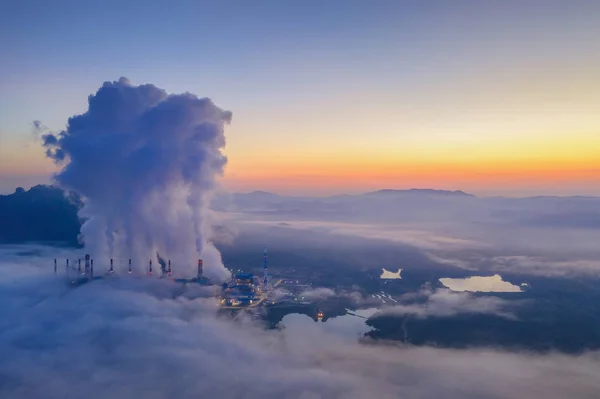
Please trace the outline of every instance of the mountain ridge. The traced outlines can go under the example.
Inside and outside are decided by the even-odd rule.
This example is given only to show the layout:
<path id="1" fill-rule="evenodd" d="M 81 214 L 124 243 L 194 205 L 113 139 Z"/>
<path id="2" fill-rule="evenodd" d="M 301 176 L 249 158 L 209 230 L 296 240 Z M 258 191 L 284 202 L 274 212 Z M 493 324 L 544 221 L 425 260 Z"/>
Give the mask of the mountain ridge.
<path id="1" fill-rule="evenodd" d="M 216 195 L 211 204 L 213 211 L 265 214 L 271 217 L 315 219 L 337 218 L 336 220 L 357 220 L 361 218 L 379 222 L 392 220 L 405 221 L 439 220 L 443 216 L 448 223 L 466 215 L 487 215 L 493 219 L 523 223 L 533 226 L 587 228 L 600 228 L 600 197 L 558 197 L 542 196 L 517 198 L 513 197 L 479 197 L 459 190 L 413 189 L 408 190 L 384 189 L 353 195 L 348 194 L 323 197 L 293 197 L 259 190 L 246 193 L 221 193 Z M 82 221 L 78 218 L 78 212 L 83 205 L 82 199 L 74 193 L 68 193 L 57 187 L 49 185 L 37 185 L 28 190 L 18 187 L 13 194 L 0 195 L 0 243 L 41 242 L 62 242 L 77 246 Z"/>

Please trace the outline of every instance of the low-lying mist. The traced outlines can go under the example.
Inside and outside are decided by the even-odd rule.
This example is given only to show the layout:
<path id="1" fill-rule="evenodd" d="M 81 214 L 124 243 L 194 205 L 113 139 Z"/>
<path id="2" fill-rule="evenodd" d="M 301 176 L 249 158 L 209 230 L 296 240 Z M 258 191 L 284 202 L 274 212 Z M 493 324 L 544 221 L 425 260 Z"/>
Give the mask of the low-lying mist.
<path id="1" fill-rule="evenodd" d="M 353 238 L 360 239 L 365 247 L 385 242 L 398 247 L 411 248 L 419 252 L 435 263 L 469 271 L 482 271 L 489 275 L 499 273 L 532 274 L 542 276 L 600 276 L 600 223 L 600 198 L 589 197 L 479 198 L 461 193 L 420 190 L 408 191 L 390 190 L 360 195 L 319 198 L 290 197 L 243 194 L 225 197 L 212 206 L 221 211 L 221 223 L 236 232 L 252 234 L 256 231 L 267 236 L 265 240 L 285 234 L 291 246 L 296 241 L 321 241 L 343 246 Z M 398 258 L 398 264 L 389 266 L 404 268 L 410 261 Z"/>
<path id="2" fill-rule="evenodd" d="M 180 295 L 180 288 L 171 281 L 120 276 L 73 288 L 52 272 L 51 258 L 65 256 L 65 252 L 50 247 L 3 247 L 0 251 L 0 299 L 3 305 L 0 333 L 0 396 L 10 398 L 42 397 L 47 398 L 81 397 L 96 398 L 216 397 L 223 398 L 432 398 L 436 397 L 457 398 L 593 398 L 600 392 L 600 356 L 596 351 L 574 356 L 555 354 L 537 355 L 486 349 L 453 350 L 379 343 L 361 344 L 352 340 L 341 340 L 323 329 L 315 329 L 303 323 L 291 323 L 284 331 L 264 330 L 259 323 L 243 318 L 218 317 L 214 300 L 203 296 Z"/>

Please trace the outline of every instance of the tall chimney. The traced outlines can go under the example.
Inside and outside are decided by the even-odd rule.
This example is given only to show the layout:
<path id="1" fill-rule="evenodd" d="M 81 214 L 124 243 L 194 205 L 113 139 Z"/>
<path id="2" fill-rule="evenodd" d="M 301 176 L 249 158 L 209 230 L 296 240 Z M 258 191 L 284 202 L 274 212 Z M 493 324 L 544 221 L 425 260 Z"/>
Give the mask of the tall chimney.
<path id="1" fill-rule="evenodd" d="M 131 259 L 129 259 L 128 266 L 128 273 L 132 273 L 132 264 Z"/>
<path id="2" fill-rule="evenodd" d="M 167 269 L 168 276 L 171 276 L 171 262 L 172 261 L 168 260 L 168 271 Z"/>
<path id="3" fill-rule="evenodd" d="M 197 274 L 197 279 L 201 279 L 203 276 L 203 261 L 202 259 L 198 259 Z"/>
<path id="4" fill-rule="evenodd" d="M 93 278 L 93 259 L 91 259 L 90 262 L 90 278 Z"/>
<path id="5" fill-rule="evenodd" d="M 265 290 L 267 287 L 268 280 L 267 263 L 267 250 L 265 247 L 264 251 L 263 270 L 263 286 Z"/>
<path id="6" fill-rule="evenodd" d="M 56 275 L 57 271 L 57 260 L 55 257 L 54 262 L 54 272 Z"/>
<path id="7" fill-rule="evenodd" d="M 109 271 L 110 273 L 114 273 L 113 260 L 113 258 L 110 258 L 110 267 Z"/>
<path id="8" fill-rule="evenodd" d="M 82 259 L 78 258 L 78 273 L 81 273 L 81 260 Z"/>
<path id="9" fill-rule="evenodd" d="M 149 263 L 149 275 L 152 275 L 152 261 L 150 258 Z"/>

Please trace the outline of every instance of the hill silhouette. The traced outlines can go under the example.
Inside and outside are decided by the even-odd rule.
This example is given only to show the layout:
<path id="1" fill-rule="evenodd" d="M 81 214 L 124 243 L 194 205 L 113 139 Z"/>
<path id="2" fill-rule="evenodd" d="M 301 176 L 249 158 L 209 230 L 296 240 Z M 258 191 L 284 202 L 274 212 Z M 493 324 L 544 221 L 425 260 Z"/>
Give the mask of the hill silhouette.
<path id="1" fill-rule="evenodd" d="M 7 195 L 0 195 L 0 243 L 42 242 L 69 245 L 78 245 L 78 238 L 81 224 L 77 213 L 82 205 L 80 197 L 75 194 L 67 194 L 61 189 L 53 186 L 37 185 L 26 191 L 22 187 L 17 188 L 13 194 Z"/>

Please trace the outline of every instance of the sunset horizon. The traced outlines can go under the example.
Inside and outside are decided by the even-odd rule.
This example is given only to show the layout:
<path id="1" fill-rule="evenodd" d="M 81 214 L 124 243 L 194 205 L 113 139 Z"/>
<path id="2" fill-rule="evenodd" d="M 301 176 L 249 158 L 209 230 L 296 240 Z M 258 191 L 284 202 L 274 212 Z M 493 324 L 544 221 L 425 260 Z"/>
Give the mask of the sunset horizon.
<path id="1" fill-rule="evenodd" d="M 195 14 L 157 2 L 142 21 L 108 13 L 98 6 L 89 14 L 83 5 L 69 8 L 69 16 L 78 17 L 78 35 L 71 35 L 66 25 L 52 26 L 48 17 L 61 9 L 44 5 L 29 15 L 30 27 L 19 26 L 17 19 L 3 21 L 2 32 L 12 40 L 4 44 L 5 72 L 0 79 L 3 97 L 0 101 L 0 192 L 9 192 L 19 180 L 26 186 L 46 182 L 60 169 L 46 158 L 34 131 L 34 120 L 56 133 L 63 130 L 74 111 L 85 112 L 88 97 L 105 81 L 116 81 L 123 75 L 136 84 L 153 83 L 171 93 L 189 92 L 212 99 L 216 105 L 233 112 L 224 151 L 228 158 L 223 185 L 234 191 L 264 190 L 307 195 L 365 191 L 377 188 L 427 187 L 511 195 L 600 195 L 600 52 L 600 29 L 594 16 L 598 6 L 593 2 L 577 1 L 578 7 L 559 2 L 505 2 L 501 5 L 464 1 L 427 7 L 416 2 L 386 2 L 379 7 L 367 7 L 359 2 L 351 6 L 322 5 L 316 13 L 311 2 L 291 8 L 263 3 L 254 8 L 242 3 L 230 14 L 223 7 L 213 6 L 197 9 L 201 24 L 189 16 Z M 109 26 L 126 21 L 146 40 L 134 42 L 115 42 Z M 155 49 L 163 42 L 173 43 L 155 62 Z M 170 20 L 160 34 L 152 29 L 166 15 Z M 83 38 L 106 53 L 94 53 L 78 39 Z M 210 41 L 195 39 L 223 30 L 233 37 L 218 34 Z M 90 14 L 105 24 L 86 24 Z M 58 43 L 52 52 L 45 50 L 44 43 Z M 125 8 L 132 13 L 141 6 L 132 4 Z M 14 12 L 25 13 L 18 5 Z"/>
<path id="2" fill-rule="evenodd" d="M 380 399 L 591 399 L 600 395 L 600 0 L 88 0 L 0 0 L 0 303 L 0 399 L 48 398 L 125 399 Z"/>

